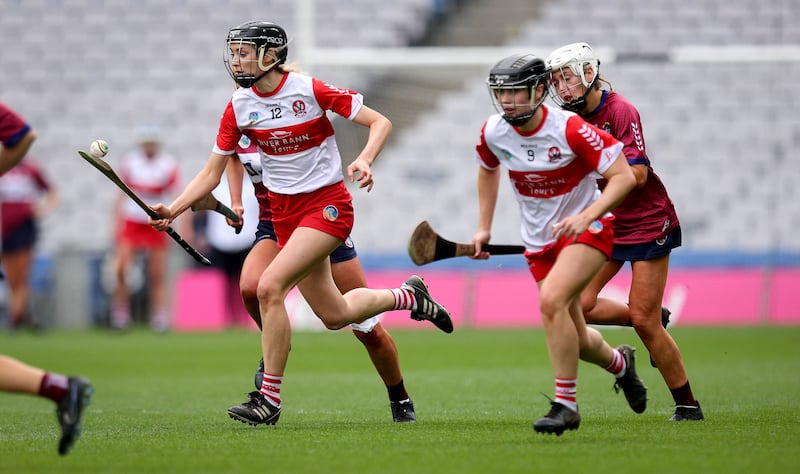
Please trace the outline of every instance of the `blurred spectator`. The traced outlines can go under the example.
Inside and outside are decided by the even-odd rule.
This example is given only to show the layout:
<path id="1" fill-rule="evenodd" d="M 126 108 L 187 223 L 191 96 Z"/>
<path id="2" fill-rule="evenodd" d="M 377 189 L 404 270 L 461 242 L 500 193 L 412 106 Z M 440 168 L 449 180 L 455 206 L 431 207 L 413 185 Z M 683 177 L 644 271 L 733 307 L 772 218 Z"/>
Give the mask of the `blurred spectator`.
<path id="1" fill-rule="evenodd" d="M 255 217 L 259 215 L 259 207 L 250 179 L 244 174 L 242 186 L 242 197 L 244 212 L 243 226 L 238 234 L 226 222 L 225 217 L 215 212 L 199 212 L 193 214 L 191 230 L 184 232 L 184 236 L 188 239 L 211 260 L 212 268 L 222 273 L 225 278 L 225 292 L 226 310 L 225 321 L 230 325 L 235 325 L 252 327 L 252 320 L 247 313 L 242 300 L 239 288 L 239 281 L 243 264 L 253 244 L 258 221 Z M 213 192 L 214 196 L 224 202 L 229 199 L 230 193 L 227 179 L 223 179 Z"/>
<path id="2" fill-rule="evenodd" d="M 27 157 L 21 161 L 13 168 L 0 177 L 0 226 L 2 230 L 2 264 L 10 294 L 8 307 L 10 328 L 17 329 L 26 326 L 37 328 L 43 328 L 43 322 L 30 314 L 30 279 L 33 263 L 35 246 L 39 236 L 38 221 L 52 211 L 58 203 L 59 195 L 45 176 L 40 166 L 31 158 Z"/>
<path id="3" fill-rule="evenodd" d="M 126 195 L 120 192 L 114 208 L 117 240 L 115 255 L 116 285 L 113 292 L 111 308 L 111 326 L 115 329 L 125 329 L 132 323 L 130 294 L 127 276 L 138 254 L 146 257 L 147 264 L 146 283 L 149 289 L 148 320 L 151 327 L 158 332 L 169 330 L 170 320 L 167 305 L 166 283 L 168 248 L 168 237 L 166 233 L 154 230 L 148 225 L 148 215 Z M 138 136 L 138 146 L 122 157 L 119 177 L 146 203 L 157 203 L 170 199 L 172 194 L 180 188 L 178 162 L 173 156 L 162 149 L 162 141 L 158 127 L 148 126 L 141 129 Z"/>

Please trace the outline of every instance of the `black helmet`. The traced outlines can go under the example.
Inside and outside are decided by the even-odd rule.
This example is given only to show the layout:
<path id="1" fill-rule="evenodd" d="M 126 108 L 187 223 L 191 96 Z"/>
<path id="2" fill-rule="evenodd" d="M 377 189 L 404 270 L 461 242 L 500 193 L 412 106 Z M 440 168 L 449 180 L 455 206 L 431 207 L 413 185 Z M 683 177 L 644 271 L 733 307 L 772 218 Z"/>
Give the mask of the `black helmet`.
<path id="1" fill-rule="evenodd" d="M 530 119 L 544 100 L 547 94 L 546 86 L 541 99 L 534 104 L 535 96 L 534 89 L 541 84 L 546 84 L 547 72 L 544 61 L 533 54 L 516 54 L 500 60 L 490 71 L 487 83 L 495 107 L 507 122 L 515 126 L 522 125 Z M 503 90 L 519 89 L 526 88 L 530 98 L 531 111 L 515 116 L 510 116 L 504 113 L 502 105 L 498 101 L 498 91 Z"/>
<path id="2" fill-rule="evenodd" d="M 251 21 L 232 28 L 228 32 L 225 49 L 224 62 L 231 77 L 242 87 L 250 87 L 276 65 L 285 63 L 288 53 L 288 40 L 285 30 L 280 26 L 274 23 L 263 21 Z M 262 73 L 257 76 L 253 74 L 234 74 L 231 68 L 231 44 L 252 44 L 257 51 L 258 65 Z M 269 48 L 275 49 L 276 60 L 268 65 L 262 62 Z"/>

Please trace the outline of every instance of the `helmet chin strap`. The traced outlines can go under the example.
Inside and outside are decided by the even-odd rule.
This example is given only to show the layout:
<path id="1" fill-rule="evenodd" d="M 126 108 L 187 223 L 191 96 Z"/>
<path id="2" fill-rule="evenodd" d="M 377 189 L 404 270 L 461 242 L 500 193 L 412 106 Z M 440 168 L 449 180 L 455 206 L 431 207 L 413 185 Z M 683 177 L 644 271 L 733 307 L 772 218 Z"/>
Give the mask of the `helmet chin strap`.
<path id="1" fill-rule="evenodd" d="M 587 98 L 589 94 L 592 90 L 597 80 L 598 76 L 596 74 L 592 81 L 587 87 L 586 92 L 579 98 L 574 100 L 569 103 L 563 103 L 562 108 L 572 112 L 580 114 L 586 107 L 588 103 Z"/>
<path id="2" fill-rule="evenodd" d="M 258 55 L 258 68 L 263 72 L 257 76 L 255 75 L 244 75 L 239 78 L 234 78 L 237 84 L 242 87 L 247 88 L 251 87 L 266 75 L 271 70 L 279 64 L 276 56 L 268 55 L 274 60 L 267 66 L 263 66 L 266 48 L 261 48 Z"/>

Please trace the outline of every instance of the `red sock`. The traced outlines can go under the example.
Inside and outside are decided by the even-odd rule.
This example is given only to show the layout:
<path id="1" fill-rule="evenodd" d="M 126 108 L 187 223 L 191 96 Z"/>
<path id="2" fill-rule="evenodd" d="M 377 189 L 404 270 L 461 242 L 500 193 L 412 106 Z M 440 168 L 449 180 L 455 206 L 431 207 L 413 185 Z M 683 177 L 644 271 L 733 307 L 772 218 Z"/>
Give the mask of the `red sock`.
<path id="1" fill-rule="evenodd" d="M 50 399 L 56 402 L 60 402 L 67 393 L 69 384 L 68 377 L 58 374 L 50 373 L 46 373 L 42 379 L 38 393 L 39 395 Z"/>
<path id="2" fill-rule="evenodd" d="M 390 290 L 394 296 L 395 304 L 393 309 L 398 310 L 414 310 L 416 306 L 416 301 L 413 292 L 409 290 L 401 288 L 396 288 Z"/>
<path id="3" fill-rule="evenodd" d="M 625 373 L 626 367 L 627 369 L 625 359 L 622 355 L 617 349 L 612 349 L 612 358 L 609 364 L 603 368 L 617 377 L 621 377 Z"/>
<path id="4" fill-rule="evenodd" d="M 271 404 L 278 408 L 281 406 L 281 398 L 280 394 L 283 375 L 275 375 L 264 373 L 260 392 L 267 400 Z"/>
<path id="5" fill-rule="evenodd" d="M 560 403 L 577 412 L 577 379 L 569 379 L 555 378 L 555 402 Z"/>

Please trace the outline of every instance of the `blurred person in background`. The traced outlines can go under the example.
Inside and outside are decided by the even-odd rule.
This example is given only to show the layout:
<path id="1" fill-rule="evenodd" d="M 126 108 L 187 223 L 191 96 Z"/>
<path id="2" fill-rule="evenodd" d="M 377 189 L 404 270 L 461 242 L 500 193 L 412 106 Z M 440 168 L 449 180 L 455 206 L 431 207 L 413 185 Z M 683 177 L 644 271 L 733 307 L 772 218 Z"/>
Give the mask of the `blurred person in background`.
<path id="1" fill-rule="evenodd" d="M 197 212 L 192 214 L 192 220 L 186 219 L 188 229 L 183 233 L 185 240 L 194 242 L 194 246 L 211 260 L 211 269 L 219 272 L 224 276 L 225 286 L 224 291 L 226 306 L 225 322 L 231 326 L 249 326 L 251 322 L 242 300 L 239 284 L 243 266 L 252 246 L 258 223 L 256 219 L 241 219 L 241 225 L 234 225 L 238 231 L 233 231 L 224 216 L 216 212 Z M 239 201 L 240 215 L 257 216 L 259 212 L 259 205 L 248 179 L 241 173 L 236 177 L 242 181 L 238 187 L 240 196 Z M 227 198 L 231 194 L 227 180 L 222 180 L 213 193 L 216 198 Z M 210 268 L 196 262 L 195 267 L 205 271 Z M 242 194 L 241 190 L 244 185 L 250 188 Z"/>
<path id="2" fill-rule="evenodd" d="M 67 376 L 37 368 L 5 355 L 0 355 L 0 391 L 33 395 L 51 399 L 56 405 L 56 414 L 61 430 L 58 451 L 61 455 L 66 455 L 82 432 L 82 418 L 85 407 L 89 404 L 94 390 L 89 381 L 81 377 Z M 23 118 L 0 101 L 0 168 L 4 174 L 16 166 L 28 152 L 36 137 L 35 131 Z"/>
<path id="3" fill-rule="evenodd" d="M 651 355 L 651 362 L 660 372 L 674 399 L 675 409 L 671 421 L 704 420 L 704 415 L 699 403 L 694 397 L 680 351 L 672 336 L 665 330 L 670 312 L 662 307 L 671 251 L 681 245 L 681 227 L 673 204 L 664 185 L 653 169 L 647 151 L 639 112 L 628 100 L 611 88 L 611 84 L 599 74 L 600 61 L 589 44 L 581 42 L 562 46 L 551 53 L 546 61 L 551 73 L 550 87 L 554 101 L 566 110 L 577 113 L 588 122 L 612 135 L 624 144 L 623 152 L 636 178 L 636 186 L 614 211 L 614 243 L 611 259 L 606 262 L 582 293 L 581 300 L 586 321 L 592 324 L 632 325 Z M 617 274 L 626 262 L 630 262 L 632 275 L 628 303 L 598 296 L 603 287 Z M 600 179 L 601 190 L 607 182 Z"/>
<path id="4" fill-rule="evenodd" d="M 637 414 L 646 411 L 647 389 L 636 374 L 634 349 L 626 344 L 613 349 L 598 330 L 587 326 L 580 305 L 581 291 L 610 256 L 613 237 L 613 216 L 610 212 L 634 186 L 633 174 L 622 153 L 622 144 L 606 133 L 589 125 L 578 116 L 543 104 L 548 92 L 548 74 L 543 60 L 531 54 L 516 54 L 499 61 L 490 71 L 487 83 L 496 114 L 490 116 L 484 124 L 476 150 L 478 178 L 479 226 L 472 240 L 476 250 L 473 258 L 484 259 L 490 256 L 480 248 L 489 243 L 501 176 L 501 167 L 507 168 L 510 181 L 518 202 L 522 221 L 521 234 L 530 271 L 538 286 L 540 311 L 545 330 L 548 353 L 555 380 L 555 396 L 549 412 L 532 424 L 535 432 L 560 435 L 566 430 L 578 430 L 581 420 L 577 399 L 578 368 L 580 359 L 600 366 L 616 378 L 615 389 L 621 388 L 631 409 Z M 608 179 L 607 188 L 600 192 L 595 177 L 598 173 Z"/>
<path id="5" fill-rule="evenodd" d="M 227 180 L 234 184 L 230 186 L 232 209 L 238 213 L 245 226 L 258 215 L 258 227 L 252 248 L 242 268 L 240 285 L 241 297 L 253 321 L 261 328 L 257 287 L 260 276 L 274 259 L 279 250 L 274 230 L 268 190 L 264 185 L 260 155 L 257 147 L 244 135 L 236 148 L 236 153 L 230 159 L 226 167 Z M 416 422 L 416 417 L 414 405 L 405 387 L 400 365 L 398 350 L 392 337 L 380 322 L 380 316 L 374 316 L 364 322 L 351 325 L 352 333 L 363 344 L 387 390 L 394 422 Z M 334 280 L 342 295 L 351 289 L 367 287 L 367 282 L 352 240 L 348 238 L 329 257 Z M 258 205 L 256 212 L 251 212 L 242 206 L 242 189 L 236 189 L 235 183 L 241 182 L 245 171 L 252 182 Z M 262 358 L 255 377 L 256 388 L 261 389 L 264 369 Z"/>
<path id="6" fill-rule="evenodd" d="M 424 281 L 417 275 L 410 276 L 400 287 L 389 289 L 356 288 L 342 295 L 332 277 L 329 256 L 351 234 L 354 218 L 352 198 L 345 184 L 334 130 L 326 111 L 331 111 L 370 129 L 365 146 L 347 168 L 347 178 L 369 192 L 374 184 L 371 166 L 382 149 L 391 130 L 391 122 L 381 114 L 363 104 L 363 96 L 357 92 L 337 87 L 295 71 L 285 64 L 288 52 L 288 40 L 285 30 L 275 23 L 254 21 L 231 28 L 227 35 L 224 62 L 229 74 L 239 86 L 224 110 L 213 149 L 205 166 L 168 207 L 160 203 L 151 207 L 164 219 L 150 221 L 154 229 L 165 230 L 174 219 L 216 187 L 241 137 L 246 135 L 261 150 L 265 184 L 269 190 L 273 225 L 280 251 L 260 277 L 257 290 L 262 326 L 261 345 L 265 368 L 262 385 L 259 391 L 250 392 L 246 401 L 227 410 L 231 418 L 245 423 L 274 425 L 279 419 L 282 405 L 281 390 L 291 342 L 291 327 L 286 308 L 286 296 L 296 286 L 316 315 L 330 329 L 339 329 L 389 310 L 410 310 L 412 319 L 429 321 L 444 332 L 452 332 L 453 328 L 449 312 L 432 298 Z"/>
<path id="7" fill-rule="evenodd" d="M 37 136 L 35 130 L 29 125 L 13 110 L 0 101 L 0 143 L 3 145 L 0 148 L 0 176 L 4 174 L 24 158 Z"/>
<path id="8" fill-rule="evenodd" d="M 50 213 L 58 204 L 59 196 L 35 160 L 28 156 L 22 160 L 13 168 L 0 177 L 0 217 L 2 232 L 2 267 L 5 274 L 10 294 L 8 308 L 10 329 L 17 329 L 27 326 L 37 329 L 43 329 L 43 322 L 30 314 L 30 280 L 36 244 L 39 236 L 38 221 Z"/>
<path id="9" fill-rule="evenodd" d="M 116 227 L 116 245 L 114 257 L 116 281 L 111 304 L 111 328 L 124 329 L 132 324 L 130 291 L 126 279 L 137 253 L 143 255 L 147 261 L 146 284 L 149 290 L 149 323 L 152 329 L 159 332 L 168 331 L 170 324 L 167 296 L 168 245 L 166 233 L 155 230 L 148 223 L 148 215 L 120 190 L 114 206 L 114 220 Z M 180 189 L 179 164 L 174 157 L 163 149 L 160 131 L 154 124 L 141 127 L 138 136 L 138 146 L 121 158 L 120 177 L 144 202 L 161 202 L 170 198 Z"/>

